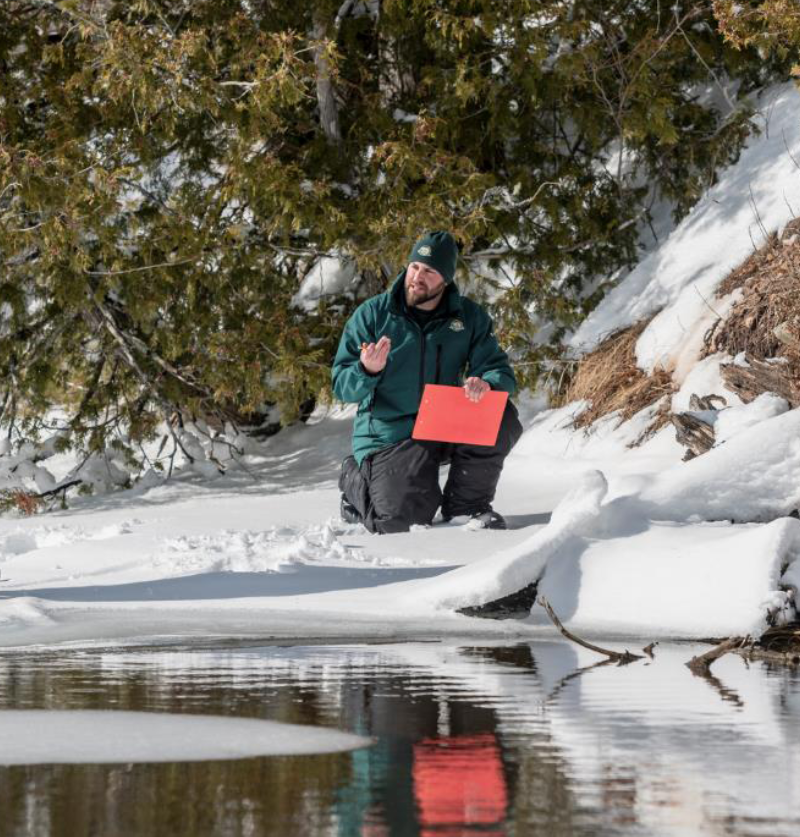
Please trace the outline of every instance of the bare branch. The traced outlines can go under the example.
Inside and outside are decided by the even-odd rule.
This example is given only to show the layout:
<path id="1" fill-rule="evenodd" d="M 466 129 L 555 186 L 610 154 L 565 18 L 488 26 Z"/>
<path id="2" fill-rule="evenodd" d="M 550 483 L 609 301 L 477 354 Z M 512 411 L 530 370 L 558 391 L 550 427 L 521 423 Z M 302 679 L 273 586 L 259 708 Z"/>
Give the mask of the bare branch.
<path id="1" fill-rule="evenodd" d="M 199 256 L 193 257 L 171 262 L 166 262 L 122 270 L 114 271 L 95 271 L 85 270 L 84 274 L 95 276 L 113 276 L 141 272 L 156 269 L 163 267 L 170 267 L 197 261 Z"/>
<path id="2" fill-rule="evenodd" d="M 634 654 L 626 650 L 622 653 L 613 651 L 597 646 L 579 638 L 565 628 L 555 613 L 552 607 L 545 597 L 539 597 L 538 602 L 545 610 L 548 616 L 560 633 L 568 639 L 585 648 L 608 657 L 610 661 L 616 662 L 619 665 L 625 665 L 639 659 L 644 659 L 642 655 Z"/>
<path id="3" fill-rule="evenodd" d="M 694 657 L 686 664 L 693 673 L 701 676 L 709 672 L 711 664 L 718 659 L 728 653 L 743 647 L 747 642 L 749 638 L 736 637 L 732 637 L 727 639 L 704 654 Z"/>

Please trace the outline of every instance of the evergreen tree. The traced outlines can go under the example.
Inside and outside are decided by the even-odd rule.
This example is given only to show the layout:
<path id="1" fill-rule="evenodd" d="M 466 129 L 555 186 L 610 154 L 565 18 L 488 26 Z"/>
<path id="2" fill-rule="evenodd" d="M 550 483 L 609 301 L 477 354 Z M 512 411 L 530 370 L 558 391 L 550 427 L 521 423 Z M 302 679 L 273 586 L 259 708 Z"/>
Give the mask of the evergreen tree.
<path id="1" fill-rule="evenodd" d="M 800 77 L 800 7 L 795 0 L 751 0 L 741 3 L 730 0 L 714 0 L 714 11 L 723 37 L 737 49 L 756 47 L 763 57 L 777 56 L 782 60 L 792 60 L 792 75 Z"/>
<path id="2" fill-rule="evenodd" d="M 610 277 L 636 260 L 636 239 L 654 198 L 669 198 L 679 216 L 687 211 L 722 165 L 734 159 L 749 129 L 749 110 L 725 86 L 734 79 L 740 96 L 786 71 L 788 58 L 729 46 L 719 34 L 710 5 L 586 0 L 312 0 L 304 4 L 285 0 L 9 0 L 0 7 L 0 264 L 0 422 L 28 436 L 54 404 L 65 406 L 68 425 L 60 443 L 100 452 L 120 432 L 127 446 L 189 419 L 255 424 L 276 404 L 282 421 L 291 421 L 327 386 L 329 365 L 343 321 L 359 298 L 383 289 L 403 264 L 410 244 L 426 228 L 450 228 L 462 242 L 461 282 L 491 299 L 501 339 L 510 349 L 525 383 L 532 383 L 554 349 L 532 337 L 536 326 L 550 324 L 553 340 L 594 306 Z M 325 297 L 309 312 L 292 302 L 303 280 L 321 259 L 332 256 L 351 265 L 356 279 L 350 293 Z M 715 106 L 707 88 L 722 91 L 725 108 Z"/>

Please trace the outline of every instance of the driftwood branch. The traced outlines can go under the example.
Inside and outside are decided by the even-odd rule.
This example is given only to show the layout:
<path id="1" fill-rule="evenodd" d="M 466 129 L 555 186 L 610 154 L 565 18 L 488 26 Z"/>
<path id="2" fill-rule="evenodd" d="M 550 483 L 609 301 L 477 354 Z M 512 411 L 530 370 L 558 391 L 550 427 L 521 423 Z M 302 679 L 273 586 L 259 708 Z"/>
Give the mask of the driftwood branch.
<path id="1" fill-rule="evenodd" d="M 771 627 L 754 643 L 737 650 L 738 654 L 746 660 L 762 660 L 790 666 L 800 666 L 800 624 L 795 622 L 793 624 Z"/>
<path id="2" fill-rule="evenodd" d="M 670 420 L 676 430 L 676 441 L 688 449 L 682 458 L 686 461 L 707 452 L 714 445 L 715 437 L 713 425 L 706 422 L 689 412 L 670 415 Z"/>
<path id="3" fill-rule="evenodd" d="M 558 631 L 566 638 L 587 649 L 608 657 L 609 660 L 615 662 L 619 665 L 624 665 L 632 662 L 638 659 L 644 659 L 642 655 L 634 654 L 626 650 L 622 653 L 606 649 L 583 640 L 570 632 L 563 625 L 546 598 L 540 597 L 537 601 L 544 609 Z"/>
<path id="4" fill-rule="evenodd" d="M 676 429 L 676 440 L 688 449 L 683 458 L 685 462 L 708 451 L 715 444 L 715 434 L 713 422 L 707 420 L 697 413 L 716 412 L 719 408 L 714 404 L 718 403 L 723 406 L 727 405 L 726 399 L 718 395 L 712 395 L 701 397 L 694 394 L 690 396 L 689 411 L 671 415 L 670 420 Z"/>
<path id="5" fill-rule="evenodd" d="M 772 392 L 786 399 L 793 409 L 800 406 L 800 389 L 792 378 L 788 363 L 772 363 L 752 357 L 748 355 L 746 359 L 746 365 L 732 364 L 721 364 L 720 371 L 725 386 L 740 397 L 746 403 L 753 401 L 756 397 L 766 392 Z"/>
<path id="6" fill-rule="evenodd" d="M 748 638 L 736 637 L 730 637 L 704 654 L 694 657 L 686 664 L 694 674 L 703 676 L 709 673 L 712 663 L 729 652 L 734 651 L 744 646 Z"/>

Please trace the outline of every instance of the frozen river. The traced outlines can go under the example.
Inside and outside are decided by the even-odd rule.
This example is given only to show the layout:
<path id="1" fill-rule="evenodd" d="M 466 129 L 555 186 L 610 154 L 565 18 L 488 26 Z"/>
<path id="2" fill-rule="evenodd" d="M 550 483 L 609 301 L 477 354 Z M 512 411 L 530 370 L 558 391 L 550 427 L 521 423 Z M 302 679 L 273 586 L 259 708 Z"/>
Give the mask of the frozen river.
<path id="1" fill-rule="evenodd" d="M 0 741 L 0 829 L 1 835 L 335 835 L 343 837 L 507 835 L 798 835 L 800 826 L 800 673 L 726 657 L 714 664 L 714 678 L 697 678 L 683 664 L 698 648 L 688 645 L 657 646 L 654 659 L 621 668 L 603 664 L 585 650 L 554 640 L 509 645 L 425 642 L 376 645 L 231 645 L 227 647 L 4 652 L 0 659 L 0 732 L 16 742 L 14 759 Z M 308 730 L 311 749 L 345 751 L 298 755 L 248 755 L 240 759 L 226 747 L 236 742 L 241 718 L 336 729 L 372 738 L 372 746 L 329 744 L 326 732 Z M 140 726 L 131 712 L 215 716 L 188 726 Z M 71 710 L 63 715 L 14 714 L 3 710 Z M 116 710 L 101 717 L 85 710 Z"/>

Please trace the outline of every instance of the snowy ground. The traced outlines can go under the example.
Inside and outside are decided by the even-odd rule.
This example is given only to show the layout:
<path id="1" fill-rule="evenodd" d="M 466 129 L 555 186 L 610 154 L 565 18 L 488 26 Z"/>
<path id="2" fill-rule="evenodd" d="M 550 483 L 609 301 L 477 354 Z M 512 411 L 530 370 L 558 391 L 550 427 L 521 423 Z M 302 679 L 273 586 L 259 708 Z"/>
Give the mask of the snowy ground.
<path id="1" fill-rule="evenodd" d="M 239 471 L 212 481 L 190 473 L 162 486 L 78 500 L 70 510 L 26 519 L 0 519 L 0 644 L 143 642 L 242 636 L 306 638 L 472 636 L 525 636 L 551 630 L 538 606 L 527 621 L 499 621 L 461 617 L 453 609 L 505 595 L 543 575 L 541 587 L 567 624 L 594 634 L 651 637 L 684 637 L 755 633 L 765 627 L 767 610 L 785 602 L 778 588 L 779 576 L 800 543 L 800 522 L 786 517 L 767 523 L 731 524 L 726 518 L 737 510 L 763 511 L 763 494 L 748 504 L 752 481 L 736 492 L 736 439 L 693 463 L 679 463 L 680 449 L 667 429 L 639 450 L 625 452 L 625 441 L 636 432 L 636 423 L 614 430 L 611 420 L 588 437 L 565 428 L 569 411 L 527 412 L 527 432 L 507 462 L 496 504 L 513 528 L 506 532 L 475 531 L 453 523 L 391 536 L 375 536 L 338 521 L 336 480 L 340 458 L 348 449 L 350 420 L 338 412 L 272 438 L 261 457 L 248 457 L 248 473 Z M 749 450 L 758 435 L 774 436 L 771 423 L 793 421 L 775 470 L 763 476 L 775 496 L 765 518 L 782 512 L 777 466 L 796 472 L 800 451 L 794 410 L 745 429 L 739 436 Z M 692 488 L 692 472 L 698 473 L 697 495 L 708 479 L 730 482 L 726 496 L 706 503 L 718 522 L 693 522 L 680 502 Z"/>
<path id="2" fill-rule="evenodd" d="M 790 598 L 780 587 L 800 585 L 800 522 L 787 516 L 800 506 L 800 413 L 771 395 L 745 406 L 725 391 L 730 407 L 719 414 L 718 446 L 687 464 L 669 427 L 638 449 L 627 448 L 647 424 L 647 412 L 618 428 L 616 416 L 607 417 L 588 435 L 567 427 L 579 404 L 543 413 L 523 404 L 525 434 L 507 462 L 495 505 L 513 527 L 507 532 L 474 531 L 454 523 L 382 538 L 338 521 L 338 464 L 349 449 L 350 417 L 337 411 L 281 433 L 222 478 L 208 461 L 163 485 L 153 473 L 140 488 L 73 501 L 70 510 L 31 518 L 0 518 L 0 645 L 164 640 L 237 636 L 308 638 L 462 636 L 524 636 L 550 629 L 540 606 L 526 620 L 501 622 L 460 617 L 454 609 L 504 596 L 535 580 L 567 624 L 586 633 L 644 637 L 703 637 L 762 632 L 770 613 L 779 620 L 795 615 Z M 800 96 L 792 85 L 774 88 L 762 101 L 764 130 L 669 238 L 614 290 L 574 337 L 574 345 L 591 346 L 607 332 L 662 309 L 639 340 L 638 355 L 643 369 L 664 363 L 681 385 L 672 407 L 685 410 L 690 394 L 721 393 L 718 356 L 696 362 L 702 334 L 731 301 L 709 303 L 718 284 L 751 250 L 762 229 L 780 229 L 800 206 Z M 30 479 L 48 485 L 68 469 L 54 454 L 45 467 L 30 466 Z"/>

